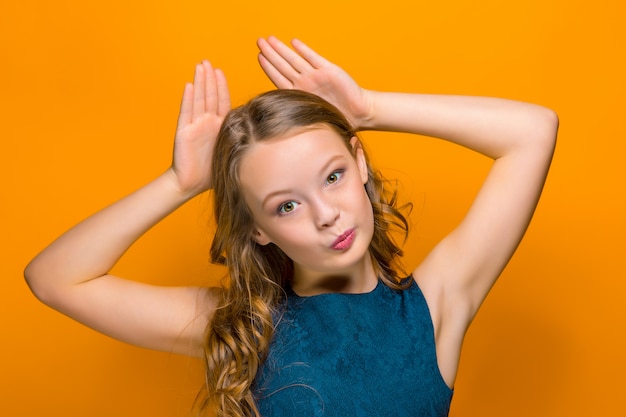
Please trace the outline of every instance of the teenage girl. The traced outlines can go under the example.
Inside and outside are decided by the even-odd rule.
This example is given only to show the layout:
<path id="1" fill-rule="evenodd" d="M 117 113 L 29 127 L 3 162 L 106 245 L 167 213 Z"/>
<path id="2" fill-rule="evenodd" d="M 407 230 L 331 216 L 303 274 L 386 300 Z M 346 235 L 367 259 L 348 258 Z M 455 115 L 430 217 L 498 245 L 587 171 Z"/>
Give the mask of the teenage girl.
<path id="1" fill-rule="evenodd" d="M 227 85 L 223 73 L 205 61 L 196 66 L 194 82 L 184 88 L 171 167 L 147 185 L 73 227 L 45 249 L 26 267 L 25 278 L 36 296 L 50 306 L 96 330 L 134 345 L 205 358 L 207 381 L 198 404 L 200 411 L 212 410 L 221 416 L 444 416 L 448 413 L 464 334 L 485 297 L 517 247 L 529 223 L 543 187 L 555 144 L 558 121 L 554 112 L 540 106 L 502 99 L 381 92 L 361 88 L 348 74 L 298 40 L 292 42 L 293 49 L 273 37 L 258 40 L 259 63 L 278 90 L 266 93 L 231 111 Z M 397 261 L 402 252 L 391 236 L 394 227 L 406 232 L 406 222 L 380 174 L 372 169 L 356 133 L 365 129 L 413 133 L 445 139 L 493 158 L 493 166 L 466 216 L 411 273 L 403 273 Z M 217 229 L 211 251 L 212 261 L 227 265 L 230 279 L 224 288 L 161 287 L 130 281 L 109 274 L 110 269 L 137 238 L 188 200 L 209 189 L 214 194 Z"/>

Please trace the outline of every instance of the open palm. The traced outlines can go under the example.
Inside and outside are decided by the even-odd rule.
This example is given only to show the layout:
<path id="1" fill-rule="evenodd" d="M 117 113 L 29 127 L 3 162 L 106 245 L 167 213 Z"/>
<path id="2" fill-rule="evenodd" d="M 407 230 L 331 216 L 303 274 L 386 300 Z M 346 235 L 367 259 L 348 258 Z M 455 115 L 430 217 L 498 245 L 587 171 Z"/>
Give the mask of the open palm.
<path id="1" fill-rule="evenodd" d="M 216 138 L 224 118 L 230 109 L 230 100 L 228 88 L 225 77 L 221 70 L 213 68 L 207 60 L 196 66 L 193 84 L 187 84 L 184 91 L 177 127 L 172 168 L 176 176 L 180 189 L 188 193 L 196 194 L 207 190 L 211 184 L 210 176 L 212 156 Z"/>
<path id="2" fill-rule="evenodd" d="M 262 68 L 271 81 L 280 89 L 298 89 L 315 94 L 325 99 L 337 107 L 348 119 L 354 128 L 359 129 L 366 125 L 372 113 L 371 102 L 367 90 L 363 89 L 341 68 L 322 57 L 302 42 L 296 39 L 292 41 L 293 50 L 273 36 L 266 39 L 259 39 L 257 43 L 260 50 L 258 58 Z"/>

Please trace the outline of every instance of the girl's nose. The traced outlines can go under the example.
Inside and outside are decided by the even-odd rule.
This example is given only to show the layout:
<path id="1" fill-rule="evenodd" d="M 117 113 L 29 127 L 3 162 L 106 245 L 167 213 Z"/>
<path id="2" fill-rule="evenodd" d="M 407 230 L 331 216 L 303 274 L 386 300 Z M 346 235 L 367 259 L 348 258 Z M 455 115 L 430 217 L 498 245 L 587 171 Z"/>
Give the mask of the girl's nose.
<path id="1" fill-rule="evenodd" d="M 315 219 L 317 227 L 322 228 L 326 228 L 334 225 L 338 219 L 340 215 L 340 211 L 338 205 L 336 204 L 330 199 L 325 196 L 321 196 L 315 200 L 313 204 L 314 212 Z"/>

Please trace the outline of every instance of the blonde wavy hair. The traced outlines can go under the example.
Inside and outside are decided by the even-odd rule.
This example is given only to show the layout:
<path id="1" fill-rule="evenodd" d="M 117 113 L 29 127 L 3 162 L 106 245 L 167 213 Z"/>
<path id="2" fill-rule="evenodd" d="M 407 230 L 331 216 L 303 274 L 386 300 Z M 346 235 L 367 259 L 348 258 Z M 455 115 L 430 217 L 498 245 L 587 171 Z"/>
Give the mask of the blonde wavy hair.
<path id="1" fill-rule="evenodd" d="M 246 104 L 233 110 L 227 115 L 219 133 L 215 147 L 212 169 L 216 230 L 210 253 L 212 262 L 227 266 L 229 276 L 211 323 L 207 328 L 205 345 L 206 383 L 196 401 L 199 414 L 211 410 L 221 417 L 242 417 L 259 416 L 253 392 L 251 388 L 259 369 L 267 355 L 274 331 L 274 318 L 284 297 L 284 288 L 290 279 L 293 271 L 292 261 L 274 244 L 258 245 L 253 238 L 254 221 L 242 195 L 239 174 L 240 163 L 248 148 L 256 142 L 266 140 L 314 125 L 326 125 L 336 132 L 354 155 L 350 141 L 357 133 L 338 109 L 318 96 L 297 90 L 275 90 L 257 96 Z M 399 229 L 406 239 L 409 224 L 396 206 L 396 193 L 385 188 L 386 182 L 379 173 L 372 170 L 368 161 L 368 180 L 365 187 L 373 208 L 374 218 L 374 233 L 369 249 L 376 271 L 383 282 L 394 289 L 403 289 L 409 284 L 399 262 L 402 251 L 391 236 L 392 229 Z"/>

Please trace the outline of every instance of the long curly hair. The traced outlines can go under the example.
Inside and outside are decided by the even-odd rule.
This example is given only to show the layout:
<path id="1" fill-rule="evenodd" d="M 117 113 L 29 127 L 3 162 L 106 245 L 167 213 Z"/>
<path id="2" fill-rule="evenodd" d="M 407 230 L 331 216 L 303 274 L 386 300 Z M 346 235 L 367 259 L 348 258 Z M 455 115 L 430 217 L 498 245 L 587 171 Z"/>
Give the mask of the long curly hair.
<path id="1" fill-rule="evenodd" d="M 288 134 L 296 129 L 322 124 L 331 128 L 342 138 L 350 151 L 354 154 L 350 141 L 357 133 L 338 109 L 318 96 L 297 90 L 275 90 L 257 96 L 246 104 L 233 110 L 227 115 L 219 133 L 215 147 L 212 170 L 216 231 L 210 252 L 211 262 L 224 265 L 228 268 L 228 279 L 211 322 L 207 327 L 205 348 L 206 383 L 197 399 L 196 405 L 201 413 L 210 409 L 220 417 L 242 417 L 259 416 L 251 386 L 268 352 L 274 329 L 274 315 L 284 296 L 284 288 L 293 273 L 293 262 L 274 244 L 260 245 L 253 240 L 254 224 L 252 215 L 242 195 L 239 174 L 240 163 L 248 148 L 256 142 Z M 408 284 L 399 261 L 402 251 L 392 236 L 392 230 L 399 229 L 406 239 L 409 224 L 396 206 L 396 193 L 385 186 L 386 182 L 378 172 L 373 171 L 368 161 L 368 179 L 365 188 L 371 202 L 374 215 L 374 231 L 369 250 L 377 274 L 386 285 L 395 289 L 404 289 Z"/>

